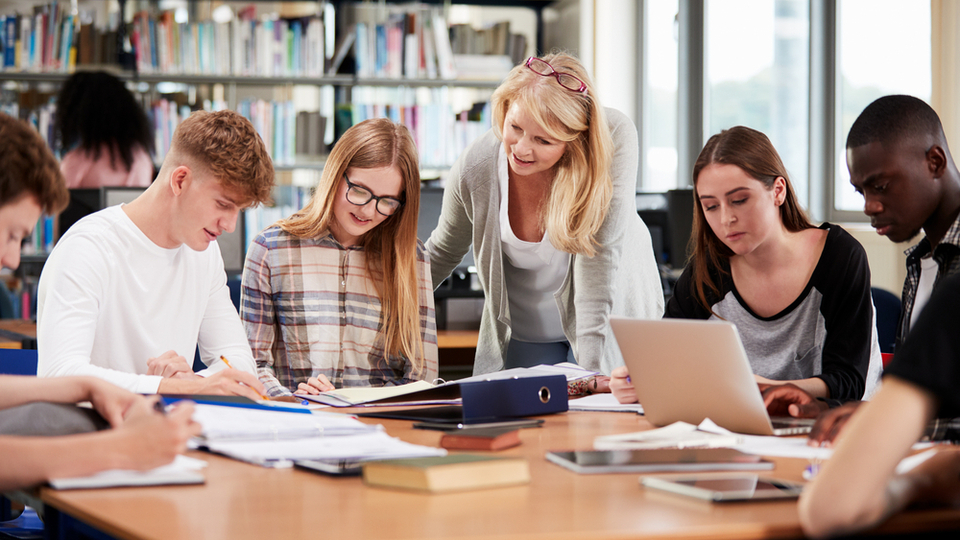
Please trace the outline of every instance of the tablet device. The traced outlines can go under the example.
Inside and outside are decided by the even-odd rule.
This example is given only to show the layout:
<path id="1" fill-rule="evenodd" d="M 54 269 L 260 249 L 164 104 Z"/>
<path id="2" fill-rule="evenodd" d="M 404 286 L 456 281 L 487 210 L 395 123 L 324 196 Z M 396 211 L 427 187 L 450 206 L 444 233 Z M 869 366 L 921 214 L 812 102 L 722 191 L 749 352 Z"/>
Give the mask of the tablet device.
<path id="1" fill-rule="evenodd" d="M 547 460 L 581 474 L 632 472 L 636 473 L 720 471 L 735 470 L 773 470 L 774 464 L 756 455 L 748 454 L 729 448 L 685 448 L 681 449 L 608 450 L 599 450 L 548 452 L 546 456 Z"/>
<path id="2" fill-rule="evenodd" d="M 294 460 L 295 467 L 313 472 L 318 472 L 326 475 L 337 476 L 357 476 L 361 474 L 362 470 L 363 461 L 357 460 L 332 459 L 328 460 Z"/>
<path id="3" fill-rule="evenodd" d="M 544 419 L 521 419 L 519 420 L 510 420 L 481 423 L 468 424 L 460 423 L 455 424 L 439 422 L 414 422 L 411 427 L 418 429 L 428 429 L 446 431 L 458 431 L 467 432 L 480 429 L 501 428 L 514 428 L 518 429 L 540 427 L 544 424 Z"/>
<path id="4" fill-rule="evenodd" d="M 760 477 L 756 475 L 745 475 L 730 477 L 698 477 L 668 478 L 646 477 L 640 479 L 641 484 L 647 488 L 655 489 L 715 502 L 786 499 L 798 498 L 803 489 L 802 485 L 780 480 Z"/>

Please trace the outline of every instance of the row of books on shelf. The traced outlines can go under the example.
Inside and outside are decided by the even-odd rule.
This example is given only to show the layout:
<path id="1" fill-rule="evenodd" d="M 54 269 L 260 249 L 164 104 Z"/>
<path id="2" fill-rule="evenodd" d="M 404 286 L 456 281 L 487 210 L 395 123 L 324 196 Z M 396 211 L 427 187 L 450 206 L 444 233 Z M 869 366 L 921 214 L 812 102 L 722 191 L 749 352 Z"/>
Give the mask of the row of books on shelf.
<path id="1" fill-rule="evenodd" d="M 449 168 L 469 144 L 491 128 L 490 104 L 486 101 L 475 103 L 467 110 L 456 112 L 448 88 L 419 89 L 420 93 L 429 95 L 430 99 L 404 100 L 384 100 L 375 98 L 385 92 L 396 94 L 391 89 L 385 90 L 377 88 L 355 87 L 353 102 L 337 104 L 336 113 L 337 133 L 366 119 L 384 117 L 403 124 L 410 129 L 418 148 L 421 168 Z"/>
<path id="2" fill-rule="evenodd" d="M 13 68 L 25 70 L 66 71 L 72 70 L 76 65 L 78 49 L 79 19 L 77 14 L 71 12 L 69 2 L 50 2 L 35 6 L 32 14 L 0 14 L 0 46 L 2 46 L 2 65 L 6 68 Z"/>
<path id="3" fill-rule="evenodd" d="M 251 121 L 264 143 L 268 152 L 275 163 L 281 165 L 293 164 L 298 146 L 297 137 L 298 133 L 310 134 L 306 127 L 299 127 L 297 123 L 308 123 L 309 115 L 295 113 L 293 101 L 268 101 L 260 99 L 244 99 L 238 103 L 237 112 Z M 181 105 L 171 99 L 161 98 L 153 103 L 150 114 L 155 130 L 155 147 L 157 160 L 161 162 L 169 151 L 175 129 L 192 111 L 189 105 Z M 209 110 L 221 110 L 227 108 L 226 102 L 218 101 L 207 101 L 203 108 Z M 310 149 L 318 149 L 315 144 Z"/>
<path id="4" fill-rule="evenodd" d="M 244 241 L 249 245 L 259 233 L 279 220 L 290 216 L 304 207 L 308 203 L 313 192 L 313 187 L 289 185 L 277 185 L 272 192 L 273 202 L 271 206 L 261 205 L 244 210 Z"/>
<path id="5" fill-rule="evenodd" d="M 338 104 L 336 112 L 336 127 L 338 134 L 366 119 L 385 117 L 404 124 L 411 130 L 418 148 L 421 168 L 445 168 L 451 166 L 468 145 L 491 127 L 489 102 L 475 103 L 472 109 L 456 113 L 447 88 L 417 89 L 428 98 L 417 100 L 399 99 L 383 100 L 385 91 L 396 99 L 396 92 L 379 88 L 356 87 L 354 102 Z M 250 120 L 261 137 L 276 166 L 294 166 L 301 161 L 320 157 L 326 154 L 324 139 L 326 120 L 317 111 L 296 111 L 292 101 L 269 101 L 258 99 L 245 99 L 238 102 L 237 111 Z M 156 162 L 160 163 L 169 151 L 175 129 L 192 111 L 191 107 L 166 98 L 154 100 L 147 112 L 153 125 Z M 60 155 L 53 126 L 57 104 L 50 102 L 26 112 L 26 118 L 41 134 L 55 154 Z M 224 101 L 209 101 L 202 102 L 202 109 L 219 110 L 228 107 Z M 15 117 L 21 117 L 17 103 L 6 103 L 0 110 Z"/>
<path id="6" fill-rule="evenodd" d="M 29 236 L 24 239 L 21 245 L 21 255 L 33 255 L 49 253 L 53 248 L 56 237 L 56 221 L 53 216 L 43 215 L 38 220 L 36 226 Z"/>
<path id="7" fill-rule="evenodd" d="M 466 24 L 447 25 L 441 11 L 435 8 L 413 9 L 391 14 L 384 22 L 357 22 L 347 35 L 341 48 L 355 41 L 355 66 L 357 76 L 363 78 L 453 79 L 460 78 L 474 80 L 501 80 L 514 65 L 523 60 L 527 49 L 526 37 L 521 34 L 510 34 L 510 21 L 503 21 L 486 28 L 476 29 Z M 339 51 L 334 61 L 336 65 L 343 52 Z"/>
<path id="8" fill-rule="evenodd" d="M 296 18 L 278 18 L 273 15 L 256 16 L 254 6 L 249 6 L 238 11 L 229 22 L 201 21 L 177 22 L 172 11 L 163 11 L 158 14 L 142 11 L 135 15 L 132 23 L 131 42 L 140 72 L 149 73 L 285 76 L 321 77 L 325 69 L 324 22 L 320 15 Z"/>
<path id="9" fill-rule="evenodd" d="M 460 77 L 499 80 L 509 68 L 523 60 L 528 42 L 523 34 L 511 34 L 507 20 L 479 30 L 463 24 L 448 26 L 439 7 L 401 6 L 387 11 L 354 7 L 359 22 L 348 24 L 334 50 L 327 50 L 325 24 L 322 14 L 287 19 L 274 13 L 257 14 L 253 5 L 231 12 L 228 22 L 178 20 L 175 10 L 138 11 L 124 28 L 139 73 L 155 74 L 201 74 L 231 76 L 254 76 L 319 77 L 337 72 L 345 59 L 353 54 L 355 75 L 364 78 L 457 79 L 459 66 L 480 61 L 472 56 L 496 56 L 496 61 L 486 60 L 483 71 L 470 68 Z M 96 27 L 94 13 L 88 11 L 72 12 L 70 3 L 62 0 L 36 5 L 32 14 L 0 13 L 0 68 L 21 71 L 73 71 L 77 65 L 105 65 L 118 63 L 118 29 Z"/>

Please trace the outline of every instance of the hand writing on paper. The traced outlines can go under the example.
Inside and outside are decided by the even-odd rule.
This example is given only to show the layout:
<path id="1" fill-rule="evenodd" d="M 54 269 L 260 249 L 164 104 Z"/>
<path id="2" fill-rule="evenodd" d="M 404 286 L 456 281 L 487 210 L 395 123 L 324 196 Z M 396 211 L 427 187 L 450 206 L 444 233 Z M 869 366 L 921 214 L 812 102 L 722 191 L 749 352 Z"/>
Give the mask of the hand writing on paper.
<path id="1" fill-rule="evenodd" d="M 858 409 L 863 402 L 859 401 L 854 401 L 843 404 L 839 407 L 824 412 L 819 417 L 810 432 L 808 442 L 812 446 L 823 446 L 828 447 L 832 446 L 837 437 L 846 423 Z"/>
<path id="2" fill-rule="evenodd" d="M 185 452 L 188 439 L 201 433 L 201 426 L 192 420 L 194 405 L 189 402 L 178 402 L 167 415 L 154 409 L 154 404 L 159 398 L 155 396 L 148 399 L 143 399 L 135 406 L 122 426 L 110 433 L 118 440 L 112 447 L 118 451 L 118 459 L 122 461 L 117 468 L 145 470 L 168 464 L 179 454 Z"/>
<path id="3" fill-rule="evenodd" d="M 228 368 L 207 377 L 197 377 L 191 380 L 180 380 L 176 378 L 170 378 L 161 380 L 158 390 L 159 394 L 205 394 L 228 395 L 240 395 L 255 400 L 263 399 L 265 388 L 255 375 L 244 371 Z"/>
<path id="4" fill-rule="evenodd" d="M 624 365 L 616 368 L 612 371 L 609 383 L 609 389 L 617 399 L 619 403 L 635 403 L 638 401 L 634 387 L 631 382 L 628 370 Z"/>
<path id="5" fill-rule="evenodd" d="M 300 383 L 296 393 L 314 395 L 329 391 L 335 390 L 334 386 L 325 375 L 320 374 L 316 377 L 310 377 L 307 383 Z"/>
<path id="6" fill-rule="evenodd" d="M 184 357 L 179 355 L 175 351 L 170 350 L 155 358 L 149 358 L 147 362 L 148 370 L 147 375 L 159 375 L 165 378 L 178 376 L 181 378 L 193 378 L 194 374 L 191 366 Z"/>
<path id="7" fill-rule="evenodd" d="M 815 418 L 828 407 L 825 402 L 820 401 L 801 388 L 791 383 L 770 385 L 760 383 L 759 387 L 769 414 L 773 416 L 788 416 L 800 418 Z"/>

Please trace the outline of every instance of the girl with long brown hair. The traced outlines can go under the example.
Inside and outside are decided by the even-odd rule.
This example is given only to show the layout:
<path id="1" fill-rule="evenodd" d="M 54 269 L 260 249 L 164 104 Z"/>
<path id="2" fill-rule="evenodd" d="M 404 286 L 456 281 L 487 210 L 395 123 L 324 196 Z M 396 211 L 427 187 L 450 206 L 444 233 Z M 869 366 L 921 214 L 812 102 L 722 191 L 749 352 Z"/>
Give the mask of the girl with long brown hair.
<path id="1" fill-rule="evenodd" d="M 879 379 L 880 356 L 873 320 L 869 267 L 863 247 L 840 227 L 827 223 L 813 227 L 800 206 L 778 153 L 764 133 L 739 125 L 710 137 L 694 165 L 694 220 L 691 240 L 692 254 L 666 308 L 665 318 L 724 319 L 736 324 L 757 380 L 762 385 L 790 384 L 788 399 L 766 400 L 772 414 L 786 414 L 789 403 L 817 405 L 827 399 L 842 400 L 860 399 L 873 393 Z M 636 397 L 626 377 L 626 369 L 616 371 L 610 385 L 620 401 L 635 401 Z M 797 408 L 791 413 L 813 415 L 819 407 Z"/>
<path id="2" fill-rule="evenodd" d="M 241 312 L 262 382 L 271 396 L 295 391 L 313 393 L 344 387 L 396 384 L 437 377 L 437 348 L 434 305 L 428 260 L 417 236 L 420 184 L 417 152 L 411 135 L 405 127 L 385 119 L 371 119 L 348 128 L 331 152 L 313 197 L 304 209 L 268 228 L 255 238 L 248 251 L 243 274 Z"/>

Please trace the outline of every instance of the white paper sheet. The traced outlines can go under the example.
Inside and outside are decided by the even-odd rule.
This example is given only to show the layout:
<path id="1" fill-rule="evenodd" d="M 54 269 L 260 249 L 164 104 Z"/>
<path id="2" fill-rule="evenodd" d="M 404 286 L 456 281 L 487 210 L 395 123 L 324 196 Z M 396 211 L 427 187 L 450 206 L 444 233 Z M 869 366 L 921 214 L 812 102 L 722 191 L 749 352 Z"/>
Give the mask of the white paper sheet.
<path id="1" fill-rule="evenodd" d="M 193 419 L 202 425 L 202 436 L 208 440 L 231 439 L 279 439 L 320 436 L 319 435 L 331 436 L 363 433 L 381 429 L 380 426 L 365 424 L 350 416 L 336 413 L 314 412 L 310 414 L 300 414 L 285 412 L 201 404 L 196 404 Z"/>
<path id="2" fill-rule="evenodd" d="M 596 411 L 619 412 L 627 412 L 639 414 L 643 414 L 643 408 L 639 403 L 625 404 L 619 403 L 612 393 L 599 393 L 590 395 L 583 397 L 569 400 L 569 410 L 574 411 Z"/>
<path id="3" fill-rule="evenodd" d="M 179 454 L 171 464 L 145 471 L 123 470 L 109 470 L 85 477 L 51 479 L 49 483 L 55 489 L 79 489 L 133 486 L 143 486 L 185 484 L 200 484 L 206 481 L 200 470 L 208 465 L 205 461 L 180 455 Z"/>
<path id="4" fill-rule="evenodd" d="M 267 466 L 284 466 L 293 460 L 312 459 L 347 459 L 356 460 L 442 456 L 448 453 L 444 449 L 411 444 L 392 437 L 381 431 L 363 434 L 332 437 L 316 437 L 292 440 L 258 441 L 216 441 L 206 444 L 210 450 L 240 460 Z"/>
<path id="5" fill-rule="evenodd" d="M 713 448 L 734 447 L 742 442 L 742 436 L 735 434 L 724 434 L 707 432 L 700 430 L 694 425 L 683 422 L 676 422 L 665 427 L 637 432 L 595 437 L 594 442 L 594 450 L 632 450 L 670 448 L 692 448 L 696 447 Z"/>

